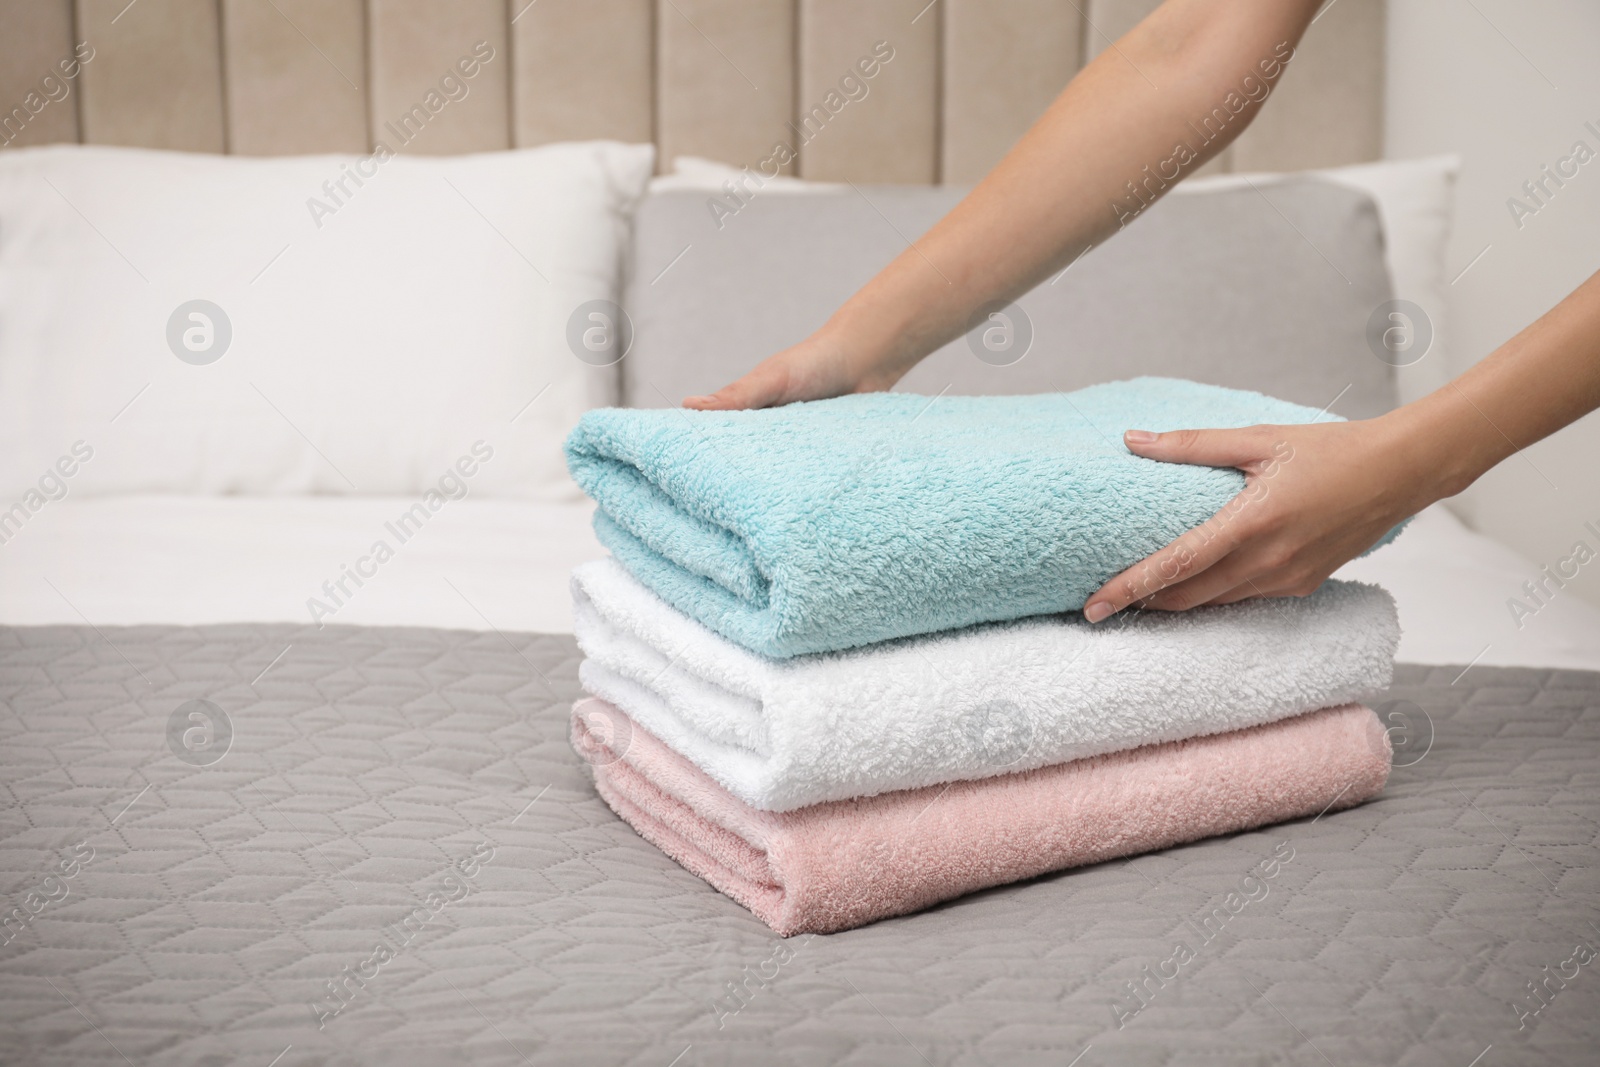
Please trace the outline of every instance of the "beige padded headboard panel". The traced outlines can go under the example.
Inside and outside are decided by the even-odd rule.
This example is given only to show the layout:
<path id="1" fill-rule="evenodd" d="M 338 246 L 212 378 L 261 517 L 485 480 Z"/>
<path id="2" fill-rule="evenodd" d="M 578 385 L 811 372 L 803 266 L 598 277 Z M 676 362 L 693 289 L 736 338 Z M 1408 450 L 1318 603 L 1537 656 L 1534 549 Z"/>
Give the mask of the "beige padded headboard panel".
<path id="1" fill-rule="evenodd" d="M 0 0 L 0 107 L 11 146 L 70 141 L 260 155 L 368 151 L 379 141 L 398 151 L 457 154 L 596 137 L 655 142 L 664 161 L 683 153 L 757 167 L 782 143 L 785 172 L 812 178 L 866 182 L 971 183 L 996 161 L 1081 66 L 1157 4 L 1152 0 L 164 0 Z M 1274 102 L 1212 169 L 1297 169 L 1373 159 L 1381 148 L 1384 0 L 1337 0 L 1315 22 Z M 94 49 L 67 97 L 40 105 L 39 85 L 81 41 Z"/>

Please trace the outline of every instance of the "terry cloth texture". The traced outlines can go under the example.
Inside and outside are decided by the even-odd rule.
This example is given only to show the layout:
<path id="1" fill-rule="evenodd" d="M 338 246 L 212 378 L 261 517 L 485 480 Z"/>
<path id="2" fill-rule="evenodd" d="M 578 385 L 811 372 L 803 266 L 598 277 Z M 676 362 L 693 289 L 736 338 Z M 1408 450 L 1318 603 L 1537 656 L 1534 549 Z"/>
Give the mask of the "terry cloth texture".
<path id="1" fill-rule="evenodd" d="M 610 704 L 586 699 L 573 708 L 573 745 L 594 767 L 597 792 L 643 838 L 747 908 L 780 935 L 832 932 L 915 911 L 970 892 L 1047 873 L 1357 804 L 1381 791 L 1390 770 L 1390 740 L 1375 713 L 1360 704 L 1328 709 L 1244 730 L 1127 751 L 1000 777 L 823 804 L 781 814 L 749 808 Z"/>
<path id="2" fill-rule="evenodd" d="M 1307 598 L 1262 600 L 1180 613 L 1135 613 L 1092 627 L 1078 615 L 1047 616 L 910 638 L 864 649 L 778 660 L 760 657 L 693 622 L 652 594 L 612 559 L 576 567 L 573 578 L 575 632 L 586 659 L 578 670 L 585 689 L 622 710 L 753 808 L 782 811 L 827 801 L 1020 771 L 1144 745 L 1233 730 L 1369 697 L 1389 684 L 1400 631 L 1392 598 L 1378 587 L 1332 581 Z"/>
<path id="3" fill-rule="evenodd" d="M 878 392 L 748 412 L 598 409 L 584 415 L 566 443 L 568 464 L 576 483 L 598 502 L 595 532 L 618 560 L 665 600 L 733 641 L 774 658 L 834 650 L 978 623 L 1079 609 L 1103 582 L 1208 519 L 1241 491 L 1245 477 L 1236 469 L 1162 463 L 1134 456 L 1121 444 L 1122 431 L 1305 423 L 1336 417 L 1262 395 L 1173 379 L 1141 378 L 1066 393 L 1007 397 L 940 397 Z"/>

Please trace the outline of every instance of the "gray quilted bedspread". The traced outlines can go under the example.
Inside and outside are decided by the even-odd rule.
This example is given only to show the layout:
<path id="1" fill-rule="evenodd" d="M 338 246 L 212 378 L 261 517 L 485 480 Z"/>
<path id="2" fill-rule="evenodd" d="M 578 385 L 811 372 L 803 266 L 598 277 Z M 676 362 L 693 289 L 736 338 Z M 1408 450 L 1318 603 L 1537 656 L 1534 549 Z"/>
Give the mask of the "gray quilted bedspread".
<path id="1" fill-rule="evenodd" d="M 1038 879 L 841 935 L 780 941 L 750 915 L 644 843 L 594 796 L 585 766 L 566 744 L 566 708 L 576 693 L 576 648 L 569 637 L 366 628 L 226 627 L 0 629 L 0 718 L 1 1061 L 10 1064 L 617 1064 L 676 1067 L 706 1064 L 1027 1065 L 1175 1064 L 1450 1065 L 1600 1063 L 1600 675 L 1579 672 L 1407 667 L 1382 703 L 1400 754 L 1387 791 L 1357 809 Z"/>

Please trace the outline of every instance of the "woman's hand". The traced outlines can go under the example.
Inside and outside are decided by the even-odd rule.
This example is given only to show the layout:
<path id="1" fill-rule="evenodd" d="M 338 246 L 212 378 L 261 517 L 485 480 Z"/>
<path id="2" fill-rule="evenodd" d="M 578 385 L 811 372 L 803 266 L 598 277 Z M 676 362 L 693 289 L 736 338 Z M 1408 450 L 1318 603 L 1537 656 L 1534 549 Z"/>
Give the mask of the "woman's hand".
<path id="1" fill-rule="evenodd" d="M 1262 596 L 1307 596 L 1343 564 L 1367 549 L 1392 527 L 1443 495 L 1438 465 L 1411 449 L 1392 417 L 1364 421 L 1219 430 L 1184 430 L 1159 434 L 1129 430 L 1124 440 L 1131 453 L 1159 461 L 1235 467 L 1246 474 L 1246 487 L 1218 513 L 1165 548 L 1111 579 L 1086 602 L 1084 615 L 1096 623 L 1134 603 L 1157 610 L 1180 610 Z"/>
<path id="2" fill-rule="evenodd" d="M 744 376 L 710 395 L 688 397 L 683 400 L 684 407 L 700 410 L 725 410 L 763 408 L 860 392 L 888 390 L 898 377 L 875 372 L 860 359 L 853 359 L 843 346 L 825 332 L 819 333 L 766 359 Z"/>

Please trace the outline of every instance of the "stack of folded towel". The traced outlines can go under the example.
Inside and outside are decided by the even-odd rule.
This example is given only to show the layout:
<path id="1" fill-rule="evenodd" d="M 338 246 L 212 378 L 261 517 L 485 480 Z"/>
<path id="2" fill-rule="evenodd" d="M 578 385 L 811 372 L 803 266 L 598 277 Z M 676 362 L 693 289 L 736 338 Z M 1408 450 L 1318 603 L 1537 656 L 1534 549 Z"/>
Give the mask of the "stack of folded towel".
<path id="1" fill-rule="evenodd" d="M 766 410 L 716 413 L 604 410 L 586 414 L 566 446 L 576 482 L 597 501 L 596 532 L 613 557 L 578 567 L 573 580 L 581 682 L 592 696 L 573 708 L 573 744 L 593 764 L 599 794 L 644 837 L 784 934 L 841 930 L 1007 881 L 1359 803 L 1383 788 L 1390 760 L 1386 731 L 1361 701 L 1388 684 L 1399 635 L 1393 601 L 1379 588 L 1332 581 L 1308 598 L 1255 601 L 1179 614 L 1133 613 L 1091 627 L 1075 612 L 1102 582 L 1213 515 L 1244 486 L 1239 471 L 1144 461 L 1118 444 L 1123 430 L 1313 422 L 1319 412 L 1255 394 L 1166 379 L 1136 379 L 1058 395 L 986 398 L 872 394 Z"/>

